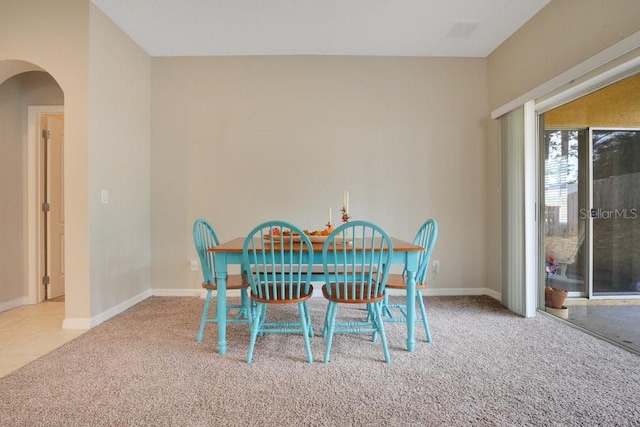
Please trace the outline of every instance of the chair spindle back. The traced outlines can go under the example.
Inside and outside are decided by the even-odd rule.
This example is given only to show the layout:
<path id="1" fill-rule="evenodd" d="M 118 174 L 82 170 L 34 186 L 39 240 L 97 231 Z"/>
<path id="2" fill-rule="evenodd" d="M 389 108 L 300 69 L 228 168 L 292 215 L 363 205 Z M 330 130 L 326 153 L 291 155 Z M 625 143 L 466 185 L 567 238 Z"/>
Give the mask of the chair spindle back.
<path id="1" fill-rule="evenodd" d="M 337 285 L 326 287 L 330 295 L 344 301 L 359 299 L 371 299 L 383 293 L 389 272 L 390 261 L 393 253 L 393 246 L 390 238 L 385 231 L 376 225 L 366 221 L 353 221 L 341 225 L 330 234 L 324 244 L 322 253 L 325 282 Z"/>
<path id="2" fill-rule="evenodd" d="M 255 227 L 248 235 L 243 247 L 243 255 L 245 264 L 249 269 L 249 277 L 252 293 L 261 299 L 273 301 L 299 298 L 308 292 L 311 285 L 311 278 L 313 262 L 313 251 L 312 244 L 304 232 L 294 225 L 283 221 L 269 221 Z"/>
<path id="3" fill-rule="evenodd" d="M 423 224 L 418 231 L 414 239 L 413 243 L 426 249 L 418 255 L 418 268 L 416 276 L 416 282 L 422 284 L 426 282 L 431 254 L 436 242 L 438 234 L 438 225 L 435 219 L 428 219 Z"/>
<path id="4" fill-rule="evenodd" d="M 216 233 L 212 226 L 204 219 L 199 219 L 194 222 L 193 229 L 193 233 L 194 243 L 200 260 L 204 282 L 207 284 L 215 284 L 214 269 L 214 254 L 207 250 L 219 246 L 219 241 Z"/>

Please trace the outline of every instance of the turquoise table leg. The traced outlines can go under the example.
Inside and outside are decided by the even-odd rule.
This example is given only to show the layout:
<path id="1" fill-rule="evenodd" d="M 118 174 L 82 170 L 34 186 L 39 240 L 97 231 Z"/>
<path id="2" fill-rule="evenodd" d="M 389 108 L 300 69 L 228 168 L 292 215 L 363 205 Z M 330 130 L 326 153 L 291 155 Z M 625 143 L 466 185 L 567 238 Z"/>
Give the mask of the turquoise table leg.
<path id="1" fill-rule="evenodd" d="M 407 318 L 406 325 L 407 323 L 407 349 L 409 352 L 413 352 L 415 347 L 415 339 L 414 335 L 416 314 L 415 311 L 415 300 L 416 296 L 415 281 L 417 266 L 417 256 L 408 255 L 407 260 L 407 289 L 406 296 Z"/>
<path id="2" fill-rule="evenodd" d="M 227 313 L 226 304 L 226 272 L 221 274 L 217 274 L 217 298 L 216 302 L 217 320 L 219 338 L 218 343 L 218 350 L 220 354 L 225 354 L 227 349 L 226 338 L 226 311 Z"/>
<path id="3" fill-rule="evenodd" d="M 226 257 L 221 254 L 217 254 L 214 261 L 216 274 L 217 284 L 216 310 L 218 333 L 219 337 L 218 342 L 218 350 L 220 354 L 225 354 L 227 349 L 226 336 L 227 311 L 226 302 L 227 298 L 226 293 L 227 266 Z"/>

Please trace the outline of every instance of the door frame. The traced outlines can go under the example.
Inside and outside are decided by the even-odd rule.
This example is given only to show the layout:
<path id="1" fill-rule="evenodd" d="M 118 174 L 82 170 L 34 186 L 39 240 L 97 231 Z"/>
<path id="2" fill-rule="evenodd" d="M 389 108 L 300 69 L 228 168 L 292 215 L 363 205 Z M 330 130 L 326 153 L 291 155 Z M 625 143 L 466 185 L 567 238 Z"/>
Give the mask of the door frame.
<path id="1" fill-rule="evenodd" d="M 40 142 L 42 133 L 41 124 L 41 117 L 50 114 L 64 114 L 64 105 L 34 105 L 28 107 L 28 128 L 25 175 L 25 210 L 27 218 L 26 249 L 27 304 L 35 304 L 45 301 L 46 293 L 42 283 L 44 259 L 43 261 L 44 232 L 40 218 L 42 208 L 40 197 L 42 190 L 41 181 L 42 171 L 39 166 L 43 155 Z"/>

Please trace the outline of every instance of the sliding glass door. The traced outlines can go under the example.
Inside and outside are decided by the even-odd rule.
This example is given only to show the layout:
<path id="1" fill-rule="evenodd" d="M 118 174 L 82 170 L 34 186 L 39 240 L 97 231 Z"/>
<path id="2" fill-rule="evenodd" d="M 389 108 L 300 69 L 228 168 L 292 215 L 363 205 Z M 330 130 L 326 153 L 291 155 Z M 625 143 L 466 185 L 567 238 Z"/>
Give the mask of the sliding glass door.
<path id="1" fill-rule="evenodd" d="M 617 297 L 640 296 L 640 129 L 591 128 L 587 129 L 544 129 L 542 169 L 544 176 L 544 188 L 541 194 L 544 210 L 544 219 L 541 223 L 544 246 L 544 275 L 545 285 L 568 290 L 569 296 L 592 297 Z"/>
<path id="2" fill-rule="evenodd" d="M 592 263 L 593 267 L 592 292 L 594 296 L 629 295 L 640 295 L 640 129 L 615 129 L 591 128 L 592 152 L 592 207 L 590 214 L 592 221 Z"/>
<path id="3" fill-rule="evenodd" d="M 568 291 L 570 296 L 585 296 L 588 292 L 588 248 L 586 236 L 587 232 L 587 219 L 584 214 L 587 203 L 588 151 L 587 138 L 588 132 L 583 129 L 549 129 L 544 132 L 543 154 L 544 188 L 542 195 L 544 208 L 543 234 L 544 238 L 545 285 L 564 289 Z"/>

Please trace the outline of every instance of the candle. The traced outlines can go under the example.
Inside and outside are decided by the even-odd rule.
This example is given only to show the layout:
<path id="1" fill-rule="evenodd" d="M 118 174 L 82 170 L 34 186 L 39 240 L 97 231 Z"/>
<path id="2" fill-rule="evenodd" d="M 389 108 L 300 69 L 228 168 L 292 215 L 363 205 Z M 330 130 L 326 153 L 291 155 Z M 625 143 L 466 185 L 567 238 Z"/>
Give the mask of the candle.
<path id="1" fill-rule="evenodd" d="M 348 214 L 349 210 L 349 193 L 348 191 L 344 191 L 343 196 L 343 205 L 344 213 L 347 214 Z"/>
<path id="2" fill-rule="evenodd" d="M 346 202 L 345 209 L 347 216 L 349 212 L 349 193 L 347 190 L 346 195 Z"/>
<path id="3" fill-rule="evenodd" d="M 329 219 L 328 224 L 331 225 L 332 213 L 332 209 L 330 206 L 329 211 Z"/>

